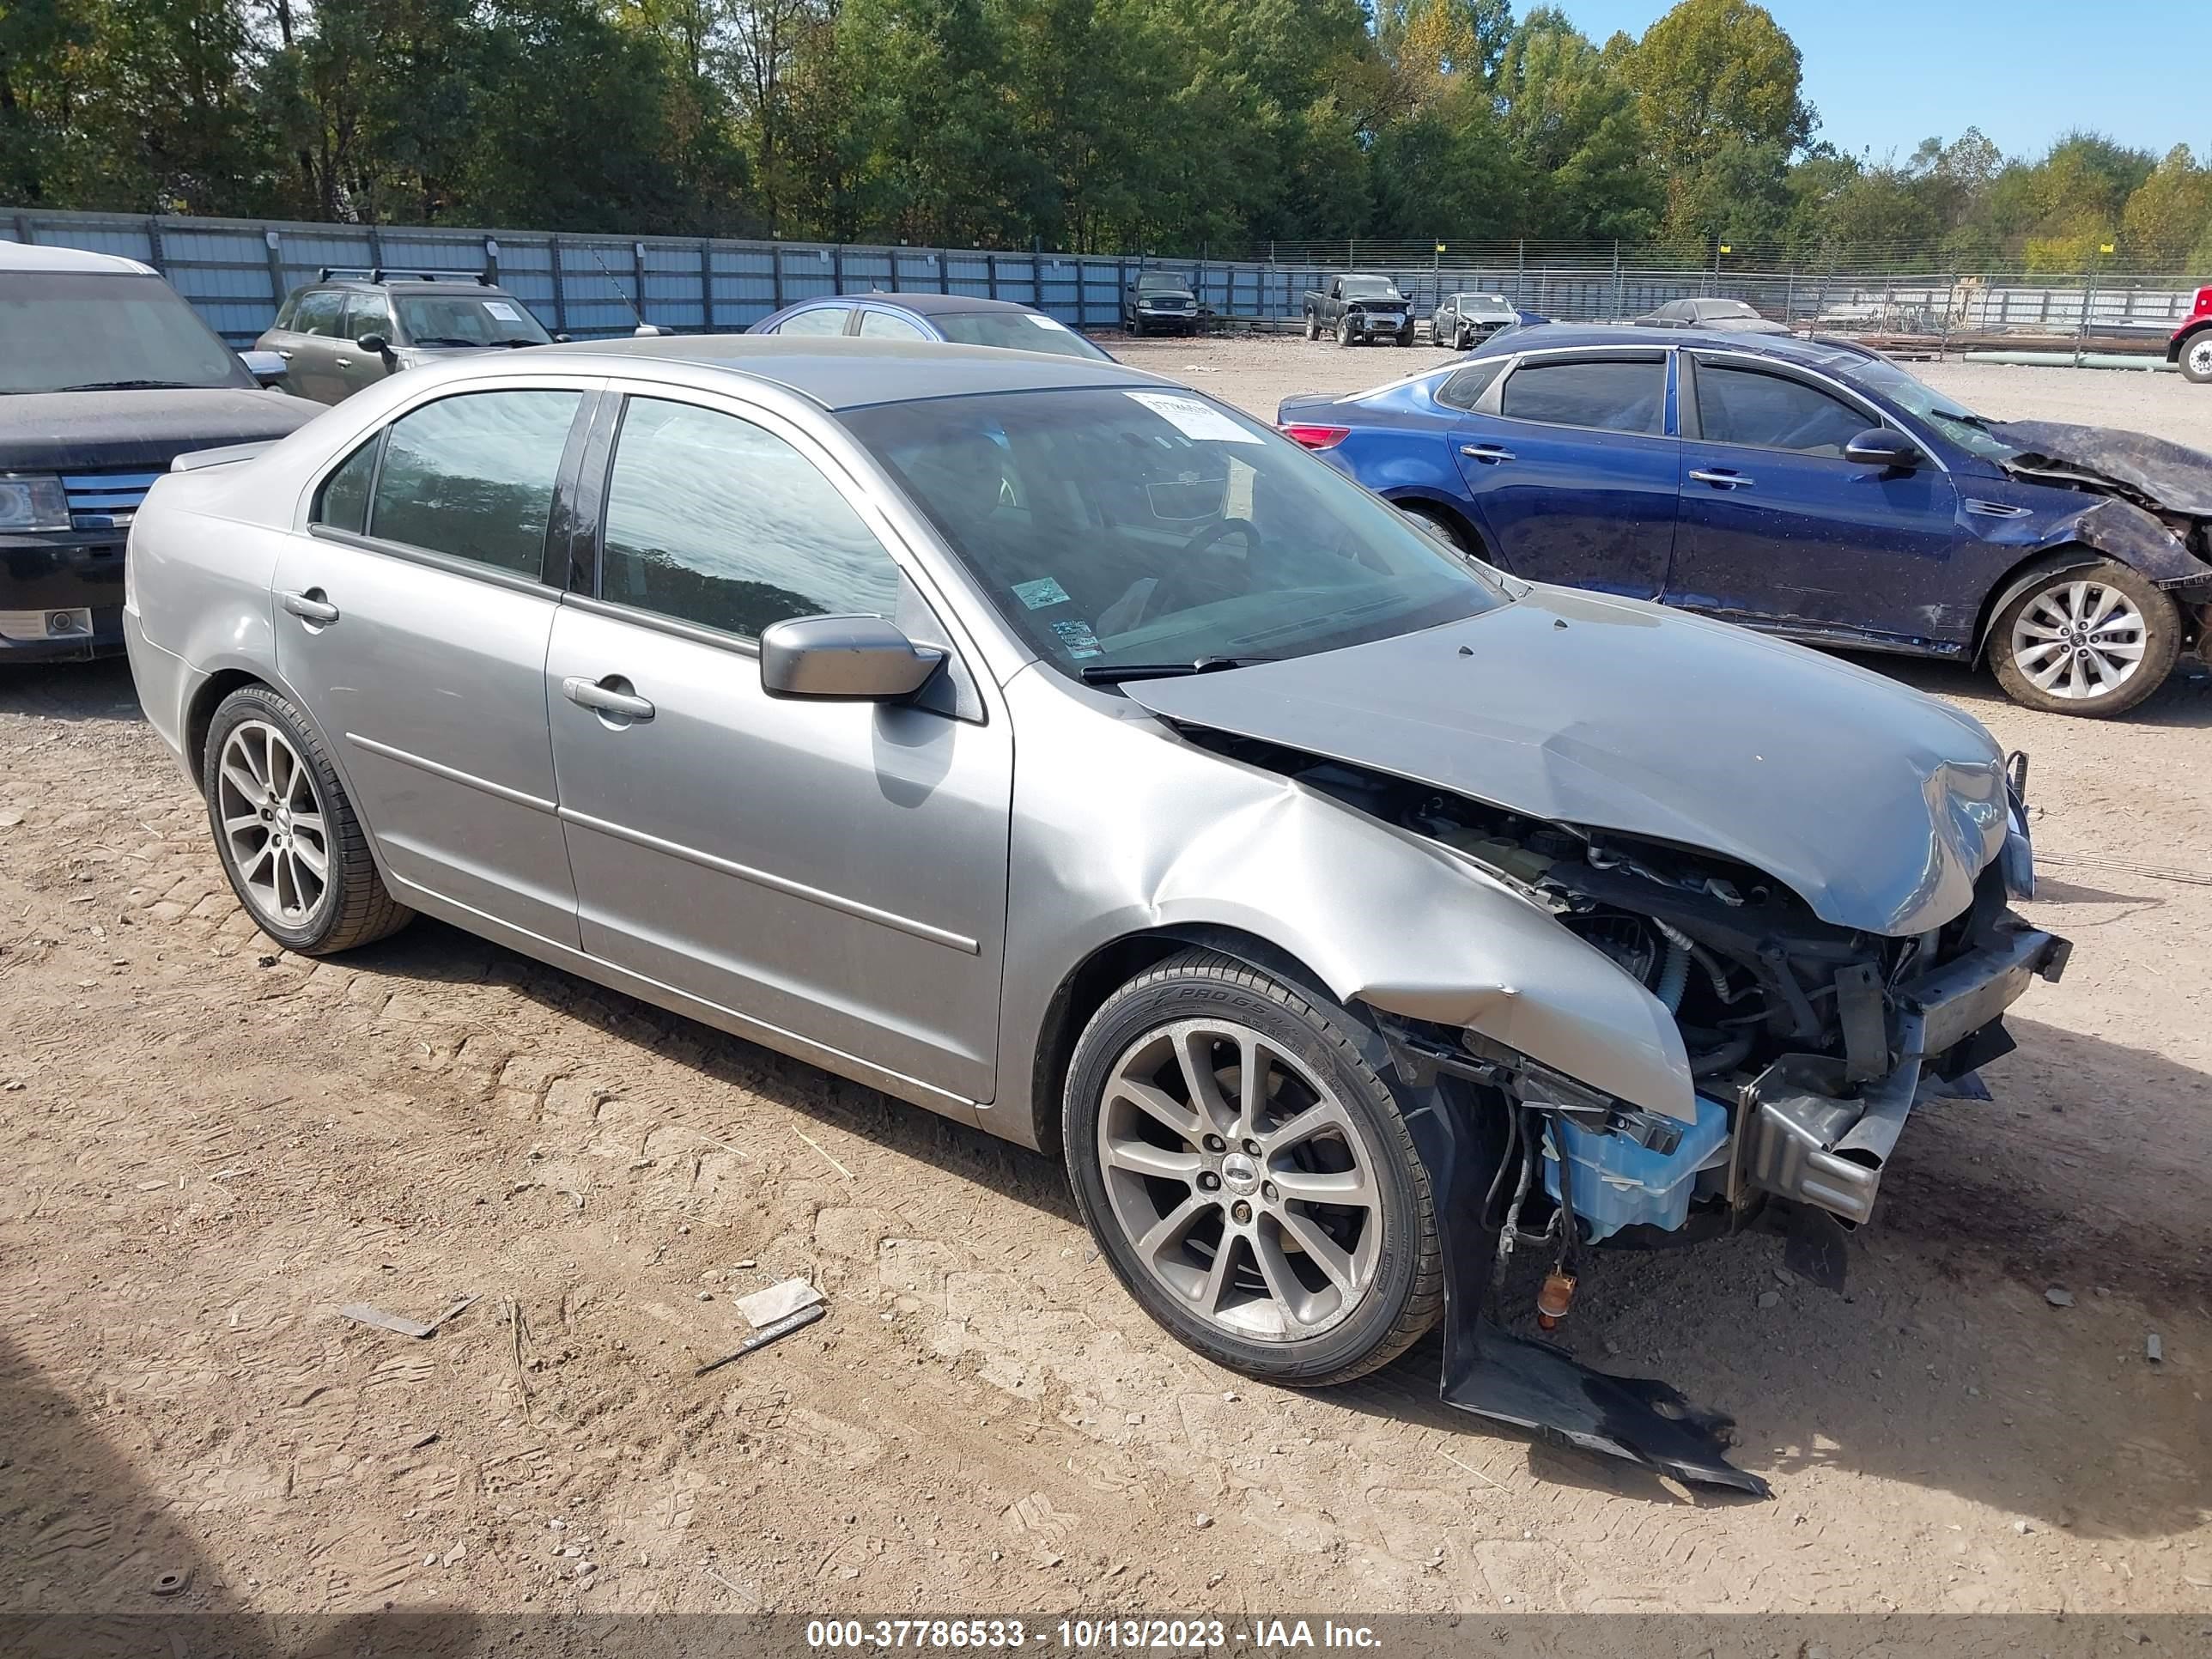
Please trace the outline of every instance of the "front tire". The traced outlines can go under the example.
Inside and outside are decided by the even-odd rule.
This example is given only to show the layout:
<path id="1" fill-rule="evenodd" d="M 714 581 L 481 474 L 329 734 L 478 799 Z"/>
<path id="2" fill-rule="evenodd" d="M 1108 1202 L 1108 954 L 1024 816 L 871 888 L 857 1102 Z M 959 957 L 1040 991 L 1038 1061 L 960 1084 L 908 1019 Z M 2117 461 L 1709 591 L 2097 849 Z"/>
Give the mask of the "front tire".
<path id="1" fill-rule="evenodd" d="M 1306 315 L 1304 321 L 1305 337 L 1309 343 L 1318 341 L 1320 336 L 1320 326 L 1316 318 L 1310 313 Z"/>
<path id="2" fill-rule="evenodd" d="M 1340 348 L 1348 348 L 1353 344 L 1355 337 L 1348 318 L 1341 318 L 1338 323 L 1335 332 L 1336 343 Z"/>
<path id="3" fill-rule="evenodd" d="M 1414 343 L 1414 329 L 1409 325 L 1396 335 L 1396 343 L 1401 349 L 1410 348 Z"/>
<path id="4" fill-rule="evenodd" d="M 2212 384 L 2212 327 L 2201 331 L 2184 342 L 2179 358 L 2179 367 L 2185 379 L 2195 384 Z"/>
<path id="5" fill-rule="evenodd" d="M 1273 975 L 1215 952 L 1192 949 L 1121 987 L 1091 1020 L 1075 1048 L 1062 1109 L 1066 1162 L 1079 1207 L 1114 1272 L 1139 1304 L 1180 1341 L 1220 1364 L 1273 1383 L 1318 1387 L 1349 1381 L 1389 1363 L 1433 1326 L 1443 1304 L 1441 1249 L 1427 1170 L 1414 1149 L 1393 1089 L 1366 1056 L 1364 1026 L 1346 1010 Z"/>
<path id="6" fill-rule="evenodd" d="M 236 896 L 261 931 L 286 948 L 307 955 L 329 955 L 386 937 L 405 925 L 414 914 L 392 898 L 376 870 L 364 830 L 350 806 L 318 732 L 290 700 L 265 685 L 243 687 L 223 700 L 212 717 L 203 763 L 203 786 L 220 861 Z"/>
<path id="7" fill-rule="evenodd" d="M 2182 629 L 2179 611 L 2172 599 L 2136 570 L 2114 561 L 2101 561 L 2093 565 L 2055 571 L 2006 605 L 1992 623 L 1988 647 L 1992 670 L 2002 689 L 2015 701 L 2033 709 L 2091 717 L 2109 717 L 2135 708 L 2154 692 L 2168 676 L 2179 655 Z"/>

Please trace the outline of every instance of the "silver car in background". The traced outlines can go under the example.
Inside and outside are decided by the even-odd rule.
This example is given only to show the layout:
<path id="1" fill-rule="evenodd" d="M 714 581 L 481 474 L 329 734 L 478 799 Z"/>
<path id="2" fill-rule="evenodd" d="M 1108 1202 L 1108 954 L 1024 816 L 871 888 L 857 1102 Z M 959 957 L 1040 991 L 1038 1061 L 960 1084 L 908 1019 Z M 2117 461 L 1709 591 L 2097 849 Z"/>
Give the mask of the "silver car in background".
<path id="1" fill-rule="evenodd" d="M 1460 556 L 1262 424 L 1158 378 L 1097 361 L 929 344 L 693 337 L 519 352 L 399 376 L 259 453 L 188 457 L 153 489 L 133 532 L 125 629 L 143 703 L 205 800 L 218 854 L 240 900 L 270 938 L 311 955 L 368 944 L 421 912 L 1028 1146 L 1062 1154 L 1082 1212 L 1121 1281 L 1179 1339 L 1224 1364 L 1285 1384 L 1334 1383 L 1372 1370 L 1447 1316 L 1447 1399 L 1686 1475 L 1763 1490 L 1659 1384 L 1600 1376 L 1490 1316 L 1491 1261 L 1517 1242 L 1569 1284 L 1597 1241 L 1741 1219 L 1770 1196 L 1843 1224 L 1865 1219 L 1897 1131 L 1923 1089 L 2004 1051 L 2003 1010 L 2066 951 L 2006 908 L 2030 878 L 2021 816 L 1996 748 L 1966 715 L 1878 677 L 1790 645 L 1640 603 L 1527 584 Z"/>

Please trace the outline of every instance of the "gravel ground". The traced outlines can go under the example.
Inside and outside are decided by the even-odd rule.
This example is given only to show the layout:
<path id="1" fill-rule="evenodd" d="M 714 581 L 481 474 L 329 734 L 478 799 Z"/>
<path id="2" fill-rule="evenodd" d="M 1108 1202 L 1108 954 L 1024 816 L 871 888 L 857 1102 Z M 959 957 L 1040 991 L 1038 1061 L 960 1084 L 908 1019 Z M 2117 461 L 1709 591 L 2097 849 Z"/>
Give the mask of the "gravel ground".
<path id="1" fill-rule="evenodd" d="M 1740 1419 L 1738 1460 L 1774 1482 L 1774 1502 L 1689 1501 L 1623 1467 L 1555 1453 L 1438 1407 L 1433 1343 L 1357 1389 L 1311 1395 L 1261 1388 L 1198 1361 L 1139 1316 L 1090 1248 L 1054 1165 L 428 922 L 346 958 L 315 963 L 280 951 L 246 924 L 218 873 L 201 806 L 138 718 L 127 673 L 112 665 L 10 672 L 0 688 L 0 1610 L 882 1611 L 885 1610 L 2212 1611 L 2212 684 L 2191 678 L 2109 726 L 2027 714 L 1964 670 L 1892 667 L 2033 752 L 2046 884 L 2031 915 L 2078 942 L 2065 983 L 2030 992 L 1987 1103 L 1949 1103 L 1915 1116 L 1843 1297 L 1791 1281 L 1770 1235 L 1607 1262 L 1561 1335 L 1595 1364 L 1664 1377 Z M 2166 377 L 1938 366 L 1929 376 L 1990 410 L 2132 423 L 2212 446 L 2212 394 Z M 1267 413 L 1290 391 L 1366 384 L 1434 358 L 1283 342 L 1131 344 L 1124 355 Z M 693 1367 L 734 1346 L 733 1296 L 792 1273 L 813 1277 L 832 1309 L 822 1324 L 703 1379 Z M 464 1295 L 478 1298 L 428 1341 L 409 1340 L 339 1316 L 355 1301 L 425 1318 Z M 180 1597 L 154 1597 L 167 1571 L 191 1574 Z"/>

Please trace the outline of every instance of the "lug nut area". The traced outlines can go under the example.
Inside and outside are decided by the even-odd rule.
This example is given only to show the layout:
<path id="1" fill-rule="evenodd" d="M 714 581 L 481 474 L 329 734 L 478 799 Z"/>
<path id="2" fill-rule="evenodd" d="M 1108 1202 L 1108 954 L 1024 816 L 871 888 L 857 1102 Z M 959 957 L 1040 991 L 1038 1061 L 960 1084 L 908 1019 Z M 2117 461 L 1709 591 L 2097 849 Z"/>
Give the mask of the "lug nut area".
<path id="1" fill-rule="evenodd" d="M 1261 1155 L 1261 1147 L 1256 1140 L 1246 1138 L 1242 1143 L 1242 1149 L 1248 1156 L 1256 1158 Z"/>
<path id="2" fill-rule="evenodd" d="M 1212 1191 L 1218 1189 L 1220 1184 L 1219 1176 L 1214 1171 L 1207 1170 L 1200 1173 L 1198 1177 L 1198 1184 L 1202 1190 Z"/>
<path id="3" fill-rule="evenodd" d="M 1249 1224 L 1252 1218 L 1253 1213 L 1251 1206 L 1246 1200 L 1239 1200 L 1231 1206 L 1231 1216 L 1239 1224 Z"/>
<path id="4" fill-rule="evenodd" d="M 1275 1184 L 1271 1182 L 1262 1183 L 1261 1196 L 1269 1202 L 1275 1202 L 1279 1198 L 1279 1193 Z"/>
<path id="5" fill-rule="evenodd" d="M 1226 1150 L 1226 1142 L 1218 1134 L 1208 1133 L 1203 1137 L 1202 1145 L 1206 1152 L 1219 1154 Z"/>

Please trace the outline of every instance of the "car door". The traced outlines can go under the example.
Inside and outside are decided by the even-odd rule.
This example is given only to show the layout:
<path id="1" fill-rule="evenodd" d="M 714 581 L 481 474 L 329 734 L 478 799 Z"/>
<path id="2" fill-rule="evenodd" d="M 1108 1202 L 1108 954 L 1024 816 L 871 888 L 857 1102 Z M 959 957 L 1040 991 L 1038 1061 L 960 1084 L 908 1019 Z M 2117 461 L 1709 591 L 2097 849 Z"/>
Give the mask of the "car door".
<path id="1" fill-rule="evenodd" d="M 335 366 L 346 396 L 381 381 L 396 370 L 396 361 L 389 349 L 395 340 L 395 326 L 389 299 L 383 294 L 356 290 L 347 295 Z M 387 350 L 380 354 L 362 349 L 358 343 L 363 337 L 380 336 L 386 342 Z"/>
<path id="2" fill-rule="evenodd" d="M 1887 471 L 1844 460 L 1842 451 L 1855 434 L 1885 423 L 1879 410 L 1840 386 L 1753 356 L 1697 350 L 1685 355 L 1680 525 L 1666 602 L 1699 611 L 1817 635 L 1839 631 L 1898 645 L 1954 642 L 1970 635 L 1980 596 L 1953 593 L 1952 561 L 1958 538 L 1958 495 L 1949 475 L 1932 459 L 1912 471 Z"/>
<path id="3" fill-rule="evenodd" d="M 575 896 L 556 805 L 544 672 L 559 590 L 544 580 L 556 477 L 572 442 L 580 447 L 598 383 L 561 376 L 540 384 L 454 393 L 413 407 L 357 447 L 317 488 L 304 533 L 289 538 L 276 571 L 278 665 L 331 744 L 404 902 L 410 887 L 543 939 L 576 947 Z"/>
<path id="4" fill-rule="evenodd" d="M 291 337 L 277 349 L 287 364 L 286 386 L 294 394 L 327 404 L 337 404 L 346 393 L 337 361 L 344 299 L 343 289 L 310 289 L 301 295 L 293 319 Z"/>
<path id="5" fill-rule="evenodd" d="M 1610 349 L 1525 356 L 1486 388 L 1452 435 L 1468 495 L 1491 548 L 1507 569 L 1532 579 L 1645 599 L 1657 598 L 1664 586 L 1674 536 L 1680 483 L 1679 444 L 1668 428 L 1670 354 L 1662 349 Z"/>
<path id="6" fill-rule="evenodd" d="M 771 699 L 762 688 L 757 636 L 775 620 L 810 614 L 891 614 L 911 635 L 951 647 L 915 581 L 892 556 L 889 526 L 825 450 L 783 416 L 746 404 L 633 390 L 621 409 L 602 502 L 582 515 L 601 526 L 590 590 L 562 605 L 546 671 L 559 803 L 578 890 L 584 947 L 598 957 L 731 1013 L 967 1102 L 992 1097 L 1004 926 L 1013 750 L 1004 714 L 987 720 L 980 688 L 954 656 L 930 707 Z"/>

